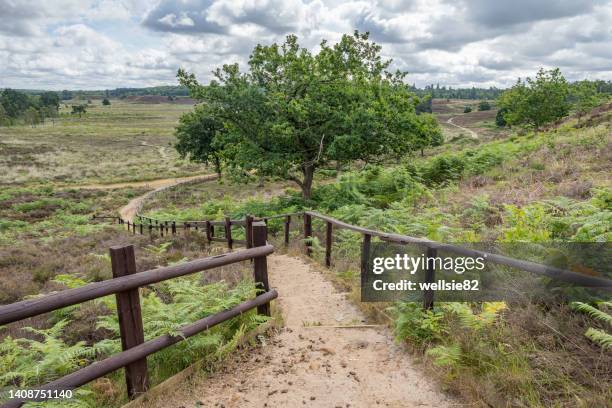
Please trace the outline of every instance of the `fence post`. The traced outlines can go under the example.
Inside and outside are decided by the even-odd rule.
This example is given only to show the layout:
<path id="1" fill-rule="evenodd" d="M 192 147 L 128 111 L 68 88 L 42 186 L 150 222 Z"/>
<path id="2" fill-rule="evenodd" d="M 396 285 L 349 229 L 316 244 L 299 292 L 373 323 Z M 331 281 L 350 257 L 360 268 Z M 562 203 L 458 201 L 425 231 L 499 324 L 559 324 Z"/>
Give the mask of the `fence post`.
<path id="1" fill-rule="evenodd" d="M 149 236 L 151 240 L 153 239 L 153 235 L 152 228 L 153 228 L 152 224 L 149 223 L 148 227 L 149 235 Z"/>
<path id="2" fill-rule="evenodd" d="M 246 215 L 245 218 L 245 231 L 246 247 L 248 248 L 252 248 L 253 246 L 253 229 L 252 231 L 253 217 L 250 215 Z"/>
<path id="3" fill-rule="evenodd" d="M 310 241 L 312 237 L 312 219 L 310 215 L 305 213 L 304 214 L 304 234 L 306 250 L 306 254 L 307 256 L 311 256 L 312 250 L 312 242 L 310 242 Z"/>
<path id="4" fill-rule="evenodd" d="M 426 254 L 427 258 L 426 257 L 427 261 L 426 268 L 427 266 L 424 282 L 435 282 L 435 262 L 429 262 L 430 258 L 437 258 L 437 248 L 427 248 Z M 434 301 L 434 291 L 430 289 L 423 292 L 423 310 L 433 309 Z"/>
<path id="5" fill-rule="evenodd" d="M 190 224 L 186 222 L 184 222 L 183 225 L 184 233 L 185 237 L 189 236 L 190 228 Z"/>
<path id="6" fill-rule="evenodd" d="M 332 242 L 332 238 L 333 224 L 332 223 L 328 221 L 327 223 L 326 236 L 326 244 L 325 263 L 328 268 L 331 266 L 331 260 Z"/>
<path id="7" fill-rule="evenodd" d="M 231 221 L 230 217 L 225 217 L 225 230 L 228 248 L 232 250 L 233 245 L 231 229 Z"/>
<path id="8" fill-rule="evenodd" d="M 122 347 L 123 351 L 127 350 L 144 342 L 144 333 L 139 294 L 139 288 L 124 291 L 116 294 L 117 311 L 118 315 Z M 129 275 L 136 273 L 134 247 L 130 245 L 128 246 L 115 246 L 110 248 L 110 253 L 113 277 L 116 278 Z M 131 399 L 138 395 L 136 394 L 146 392 L 148 385 L 147 363 L 146 358 L 144 358 L 125 366 L 125 373 L 128 395 Z"/>
<path id="9" fill-rule="evenodd" d="M 288 214 L 285 218 L 284 235 L 284 241 L 285 245 L 288 245 L 289 243 L 290 223 L 291 221 L 291 216 L 289 215 Z"/>
<path id="10" fill-rule="evenodd" d="M 361 288 L 362 294 L 367 283 L 366 278 L 369 259 L 370 248 L 371 240 L 371 235 L 367 234 L 364 234 L 363 239 L 361 253 Z"/>
<path id="11" fill-rule="evenodd" d="M 206 237 L 209 245 L 212 240 L 212 234 L 210 221 L 206 220 L 208 221 L 205 221 Z"/>
<path id="12" fill-rule="evenodd" d="M 143 235 L 143 224 L 141 219 L 141 223 L 139 225 L 139 231 L 140 235 Z"/>
<path id="13" fill-rule="evenodd" d="M 172 235 L 176 235 L 176 222 L 174 221 L 172 221 L 171 230 L 172 228 Z"/>
<path id="14" fill-rule="evenodd" d="M 266 256 L 262 256 L 254 258 L 254 279 L 256 286 L 264 292 L 268 292 L 270 290 L 268 281 L 267 258 Z M 263 222 L 259 221 L 252 223 L 252 231 L 254 247 L 263 246 L 267 245 L 267 225 Z M 257 312 L 262 315 L 271 316 L 270 308 L 270 304 L 268 303 L 257 307 Z"/>

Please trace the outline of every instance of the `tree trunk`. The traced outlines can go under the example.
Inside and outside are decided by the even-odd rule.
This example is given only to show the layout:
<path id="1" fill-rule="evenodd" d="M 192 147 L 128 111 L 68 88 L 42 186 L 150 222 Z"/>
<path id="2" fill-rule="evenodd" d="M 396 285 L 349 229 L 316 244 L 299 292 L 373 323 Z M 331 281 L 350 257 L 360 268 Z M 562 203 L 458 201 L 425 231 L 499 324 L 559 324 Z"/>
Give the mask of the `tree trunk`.
<path id="1" fill-rule="evenodd" d="M 307 165 L 302 168 L 303 175 L 304 177 L 301 186 L 303 198 L 308 201 L 311 198 L 312 186 L 314 175 L 315 167 L 311 165 Z"/>
<path id="2" fill-rule="evenodd" d="M 220 180 L 222 175 L 221 162 L 219 157 L 215 155 L 214 158 L 214 164 L 215 170 L 218 176 L 218 180 L 219 178 Z"/>

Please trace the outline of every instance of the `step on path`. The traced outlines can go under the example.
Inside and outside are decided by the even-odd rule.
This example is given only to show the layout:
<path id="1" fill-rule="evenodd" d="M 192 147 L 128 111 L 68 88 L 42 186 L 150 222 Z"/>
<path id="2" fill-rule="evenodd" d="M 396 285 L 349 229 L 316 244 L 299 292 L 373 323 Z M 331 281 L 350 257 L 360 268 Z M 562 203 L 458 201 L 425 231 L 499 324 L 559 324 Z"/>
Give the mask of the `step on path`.
<path id="1" fill-rule="evenodd" d="M 388 328 L 377 325 L 367 325 L 363 314 L 318 271 L 301 259 L 283 255 L 268 256 L 270 285 L 278 290 L 277 306 L 281 308 L 285 325 L 278 334 L 267 340 L 265 345 L 235 358 L 220 371 L 207 378 L 197 378 L 187 384 L 182 384 L 175 390 L 142 403 L 142 407 L 176 408 L 209 407 L 354 407 L 458 407 L 464 405 L 441 392 L 411 360 L 411 356 L 397 347 Z"/>

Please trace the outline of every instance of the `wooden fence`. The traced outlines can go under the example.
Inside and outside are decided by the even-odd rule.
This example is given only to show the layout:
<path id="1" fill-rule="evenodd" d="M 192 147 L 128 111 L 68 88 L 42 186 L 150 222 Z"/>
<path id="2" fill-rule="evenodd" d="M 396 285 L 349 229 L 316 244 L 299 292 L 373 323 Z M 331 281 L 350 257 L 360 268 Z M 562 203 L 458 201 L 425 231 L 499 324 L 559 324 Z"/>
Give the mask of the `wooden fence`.
<path id="1" fill-rule="evenodd" d="M 347 229 L 362 235 L 361 256 L 361 276 L 364 277 L 369 261 L 372 238 L 387 242 L 422 246 L 426 251 L 428 257 L 435 257 L 439 250 L 472 257 L 486 257 L 487 262 L 504 265 L 579 286 L 595 288 L 612 293 L 612 281 L 604 278 L 586 275 L 537 263 L 434 241 L 359 227 L 313 211 L 305 211 L 300 213 L 284 214 L 258 218 L 247 215 L 243 220 L 231 220 L 228 216 L 222 221 L 195 221 L 177 222 L 173 220 L 160 220 L 138 214 L 136 223 L 116 217 L 93 216 L 94 219 L 110 219 L 125 226 L 134 234 L 152 234 L 156 230 L 160 235 L 177 234 L 177 229 L 192 230 L 206 233 L 207 240 L 225 242 L 230 249 L 236 244 L 246 245 L 247 249 L 193 261 L 183 264 L 136 273 L 135 268 L 134 250 L 132 246 L 110 248 L 113 274 L 112 279 L 0 307 L 0 325 L 6 324 L 83 302 L 112 294 L 116 296 L 123 351 L 119 353 L 38 388 L 42 390 L 73 389 L 125 366 L 128 395 L 132 397 L 147 390 L 148 380 L 146 361 L 147 356 L 254 308 L 261 314 L 270 315 L 269 302 L 277 297 L 277 292 L 269 287 L 267 275 L 267 256 L 273 252 L 273 247 L 267 243 L 267 222 L 272 219 L 284 219 L 284 243 L 289 244 L 292 219 L 303 217 L 303 234 L 306 255 L 312 256 L 313 219 L 321 220 L 325 226 L 325 266 L 332 267 L 333 229 Z M 231 309 L 206 317 L 182 328 L 179 336 L 162 336 L 145 342 L 142 321 L 138 288 L 166 280 L 242 261 L 253 259 L 254 280 L 264 293 Z M 425 291 L 423 298 L 423 308 L 433 308 L 434 291 Z M 232 237 L 232 226 L 237 226 L 245 229 L 245 240 L 237 240 Z M 435 282 L 435 268 L 429 265 L 425 277 L 427 282 Z M 26 399 L 13 399 L 1 407 L 20 407 Z M 225 231 L 223 237 L 215 236 L 215 226 Z M 32 398 L 27 401 L 39 401 L 43 398 Z"/>
<path id="2" fill-rule="evenodd" d="M 365 277 L 369 261 L 372 238 L 376 238 L 382 241 L 406 245 L 416 245 L 425 248 L 427 258 L 435 258 L 440 250 L 473 258 L 484 257 L 490 263 L 507 266 L 542 276 L 584 287 L 594 288 L 608 292 L 612 292 L 612 280 L 600 277 L 586 275 L 538 263 L 449 244 L 445 244 L 426 239 L 368 229 L 341 221 L 326 215 L 313 211 L 305 211 L 299 213 L 283 214 L 259 218 L 247 215 L 244 220 L 232 220 L 228 217 L 223 221 L 190 221 L 179 223 L 175 221 L 156 219 L 137 214 L 137 218 L 140 222 L 138 229 L 142 233 L 143 225 L 150 230 L 159 230 L 162 235 L 164 227 L 168 235 L 168 225 L 172 234 L 176 234 L 176 229 L 180 227 L 186 230 L 199 227 L 204 229 L 209 242 L 215 241 L 226 242 L 228 247 L 232 248 L 234 243 L 246 244 L 247 247 L 251 247 L 250 238 L 246 233 L 246 241 L 232 240 L 231 227 L 235 225 L 245 227 L 249 230 L 248 225 L 256 220 L 266 223 L 272 219 L 284 218 L 284 244 L 289 244 L 291 223 L 294 218 L 303 217 L 303 232 L 305 251 L 307 256 L 312 256 L 313 219 L 317 219 L 325 223 L 325 265 L 330 268 L 332 264 L 332 248 L 334 228 L 346 229 L 361 234 L 363 238 L 361 248 L 360 260 L 361 278 Z M 423 308 L 432 309 L 434 302 L 434 291 L 430 290 L 423 293 Z M 425 282 L 435 282 L 436 274 L 433 264 L 429 263 L 425 276 Z M 224 238 L 214 236 L 214 226 L 222 226 L 225 232 Z M 128 229 L 135 233 L 138 225 L 127 222 Z M 120 224 L 126 222 L 119 219 Z"/>
<path id="3" fill-rule="evenodd" d="M 156 352 L 255 308 L 259 314 L 270 316 L 270 301 L 278 296 L 277 292 L 268 285 L 267 256 L 275 249 L 267 243 L 267 227 L 264 222 L 255 221 L 250 224 L 251 247 L 238 251 L 192 261 L 183 264 L 159 268 L 137 273 L 135 260 L 134 249 L 132 245 L 110 248 L 113 278 L 106 281 L 91 283 L 81 287 L 62 291 L 0 307 L 0 326 L 115 293 L 122 346 L 123 351 L 35 389 L 44 391 L 63 390 L 71 390 L 124 367 L 128 393 L 131 398 L 147 390 L 149 385 L 146 357 Z M 254 280 L 257 287 L 261 290 L 261 294 L 230 309 L 205 317 L 178 330 L 180 335 L 176 336 L 164 335 L 145 342 L 140 303 L 139 288 L 174 278 L 239 262 L 252 259 Z M 2 408 L 19 407 L 27 401 L 41 401 L 46 398 L 17 398 L 5 403 Z"/>

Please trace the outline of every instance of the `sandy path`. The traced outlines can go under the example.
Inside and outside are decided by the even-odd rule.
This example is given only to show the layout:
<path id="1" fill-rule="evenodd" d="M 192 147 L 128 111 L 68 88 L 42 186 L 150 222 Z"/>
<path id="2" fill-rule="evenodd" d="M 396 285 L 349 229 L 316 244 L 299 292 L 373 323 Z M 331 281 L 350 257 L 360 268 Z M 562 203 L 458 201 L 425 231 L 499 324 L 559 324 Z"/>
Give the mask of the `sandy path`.
<path id="1" fill-rule="evenodd" d="M 479 139 L 478 134 L 474 131 L 472 130 L 456 124 L 452 121 L 457 117 L 452 117 L 447 120 L 447 123 L 460 129 L 467 132 L 473 139 Z"/>
<path id="2" fill-rule="evenodd" d="M 144 202 L 152 195 L 168 188 L 184 183 L 198 180 L 202 181 L 213 180 L 219 177 L 215 174 L 211 174 L 207 175 L 203 175 L 169 179 L 164 179 L 154 180 L 149 182 L 123 183 L 121 184 L 128 184 L 127 186 L 117 187 L 113 188 L 117 188 L 138 186 L 150 188 L 153 188 L 153 190 L 145 194 L 132 199 L 126 206 L 122 207 L 119 211 L 121 218 L 127 221 L 132 221 L 134 217 L 141 207 Z"/>
<path id="3" fill-rule="evenodd" d="M 179 386 L 177 390 L 141 403 L 143 407 L 223 407 L 227 408 L 250 407 L 399 407 L 456 407 L 461 405 L 435 388 L 421 371 L 411 363 L 411 358 L 395 344 L 387 328 L 379 325 L 368 326 L 361 312 L 320 273 L 300 259 L 282 255 L 269 256 L 270 282 L 279 292 L 277 304 L 282 310 L 285 326 L 279 333 L 251 352 L 237 357 L 221 371 L 208 378 L 197 378 Z M 333 326 L 354 326 L 340 328 Z"/>

